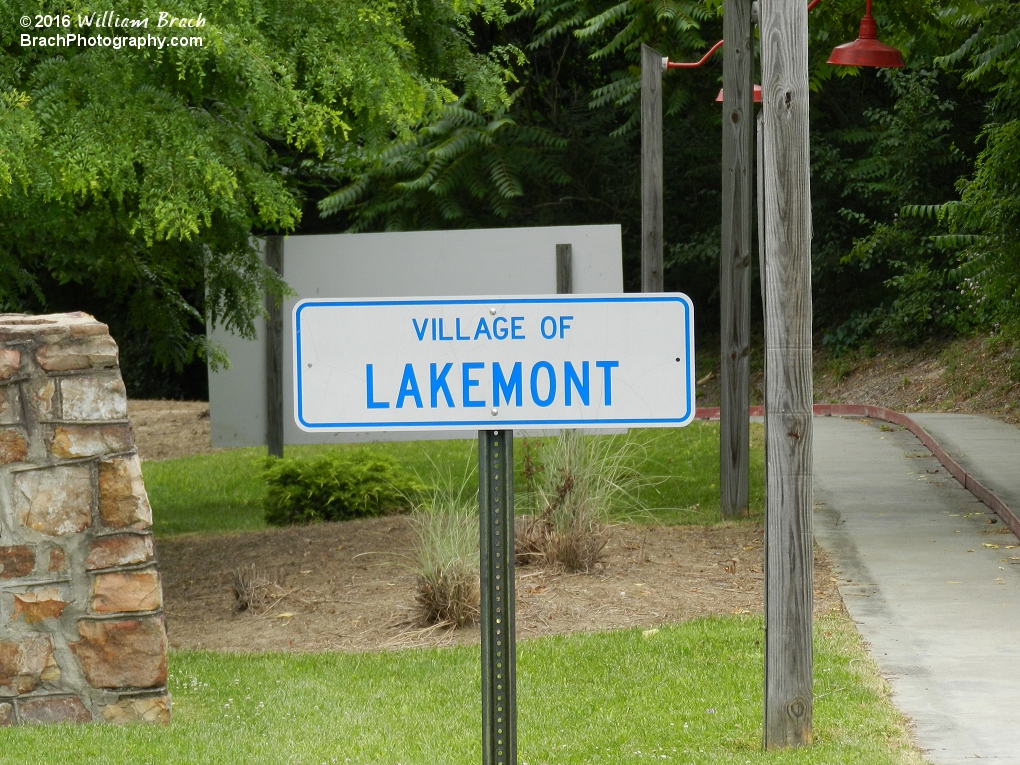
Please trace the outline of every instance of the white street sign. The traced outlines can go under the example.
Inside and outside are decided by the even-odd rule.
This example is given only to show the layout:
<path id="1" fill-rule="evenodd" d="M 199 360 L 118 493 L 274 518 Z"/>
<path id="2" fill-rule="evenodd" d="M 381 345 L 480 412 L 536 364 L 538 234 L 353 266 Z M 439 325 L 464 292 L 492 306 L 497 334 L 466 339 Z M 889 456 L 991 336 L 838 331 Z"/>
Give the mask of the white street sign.
<path id="1" fill-rule="evenodd" d="M 386 430 L 465 430 L 548 427 L 678 427 L 695 417 L 693 307 L 688 297 L 678 293 L 622 295 L 566 295 L 554 297 L 515 297 L 305 300 L 295 305 L 295 419 L 302 430 L 324 432 Z"/>

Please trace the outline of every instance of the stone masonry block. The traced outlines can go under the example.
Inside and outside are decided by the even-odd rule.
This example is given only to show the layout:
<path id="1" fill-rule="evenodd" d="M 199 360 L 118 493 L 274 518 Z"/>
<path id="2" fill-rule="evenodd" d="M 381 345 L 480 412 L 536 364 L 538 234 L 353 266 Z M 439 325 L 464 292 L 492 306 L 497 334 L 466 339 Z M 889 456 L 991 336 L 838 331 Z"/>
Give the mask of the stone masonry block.
<path id="1" fill-rule="evenodd" d="M 90 469 L 84 465 L 60 466 L 17 473 L 14 477 L 14 502 L 16 514 L 21 524 L 51 536 L 64 535 L 79 532 L 92 525 L 92 485 Z"/>
<path id="2" fill-rule="evenodd" d="M 127 723 L 140 722 L 164 724 L 170 723 L 170 700 L 168 696 L 162 696 L 126 699 L 104 707 L 101 712 L 106 720 L 113 723 Z"/>
<path id="3" fill-rule="evenodd" d="M 6 464 L 24 462 L 27 456 L 28 444 L 21 432 L 13 428 L 4 428 L 0 430 L 0 464 Z"/>
<path id="4" fill-rule="evenodd" d="M 98 613 L 110 613 L 158 610 L 162 603 L 160 583 L 157 572 L 153 570 L 114 572 L 95 575 L 93 582 L 93 594 L 92 609 Z"/>
<path id="5" fill-rule="evenodd" d="M 22 418 L 22 413 L 21 400 L 19 390 L 16 385 L 9 385 L 7 386 L 0 386 L 0 423 L 5 424 L 16 424 L 21 422 Z"/>
<path id="6" fill-rule="evenodd" d="M 31 638 L 18 642 L 0 642 L 0 692 L 19 694 L 27 693 L 38 687 L 40 683 L 53 678 L 53 672 L 57 667 L 53 654 L 53 641 L 48 635 L 44 637 Z"/>
<path id="7" fill-rule="evenodd" d="M 69 603 L 71 596 L 60 587 L 46 587 L 26 592 L 13 594 L 14 608 L 11 619 L 17 620 L 20 616 L 29 624 L 34 624 L 47 619 L 57 619 Z"/>
<path id="8" fill-rule="evenodd" d="M 54 410 L 56 387 L 56 381 L 49 378 L 35 378 L 26 383 L 26 395 L 37 419 L 41 422 L 46 422 L 55 418 L 56 414 Z"/>
<path id="9" fill-rule="evenodd" d="M 106 375 L 102 376 L 83 375 L 71 377 L 66 377 L 61 380 L 62 416 L 63 420 L 74 420 L 95 421 L 123 419 L 127 417 L 127 402 L 125 386 L 119 375 Z"/>
<path id="10" fill-rule="evenodd" d="M 57 342 L 71 336 L 69 324 L 96 323 L 91 316 L 79 312 L 72 314 L 58 314 L 42 316 L 19 314 L 0 314 L 0 342 L 22 342 L 28 340 L 46 343 Z"/>
<path id="11" fill-rule="evenodd" d="M 37 699 L 21 702 L 19 708 L 22 720 L 26 723 L 37 724 L 64 723 L 68 722 L 79 723 L 92 722 L 92 715 L 78 697 L 61 697 Z"/>
<path id="12" fill-rule="evenodd" d="M 118 348 L 111 336 L 104 334 L 97 334 L 62 341 L 40 346 L 36 353 L 36 361 L 42 369 L 49 372 L 99 368 L 108 368 L 118 366 Z"/>
<path id="13" fill-rule="evenodd" d="M 167 678 L 167 640 L 163 620 L 159 617 L 144 618 L 118 621 L 79 621 L 78 627 L 83 640 L 69 644 L 81 662 L 87 681 L 95 688 L 151 688 L 165 685 Z"/>
<path id="14" fill-rule="evenodd" d="M 50 450 L 56 457 L 64 459 L 95 456 L 128 451 L 133 447 L 133 438 L 129 425 L 80 426 L 68 425 L 54 427 L 50 443 Z"/>
<path id="15" fill-rule="evenodd" d="M 0 349 L 0 380 L 8 380 L 18 373 L 20 365 L 21 354 L 19 350 L 15 349 Z"/>
<path id="16" fill-rule="evenodd" d="M 92 542 L 85 564 L 87 570 L 101 569 L 143 563 L 153 558 L 153 543 L 151 537 L 131 534 L 99 537 Z"/>
<path id="17" fill-rule="evenodd" d="M 67 560 L 65 551 L 59 547 L 50 547 L 48 551 L 48 556 L 47 571 L 51 573 L 61 572 L 66 570 Z"/>
<path id="18" fill-rule="evenodd" d="M 160 580 L 151 530 L 152 516 L 128 418 L 126 390 L 118 367 L 119 350 L 106 325 L 81 312 L 44 316 L 0 314 L 0 726 L 76 722 L 169 723 L 171 707 L 166 687 L 168 646 Z M 25 751 L 21 758 L 33 762 L 32 751 Z"/>
<path id="19" fill-rule="evenodd" d="M 7 579 L 28 576 L 33 572 L 35 565 L 35 553 L 31 547 L 18 545 L 20 546 L 0 547 L 0 578 Z"/>
<path id="20" fill-rule="evenodd" d="M 69 324 L 70 336 L 73 338 L 79 338 L 97 335 L 105 335 L 109 334 L 109 330 L 108 325 L 97 321 L 91 316 L 82 312 L 78 312 L 68 315 L 76 317 L 80 320 Z"/>
<path id="21" fill-rule="evenodd" d="M 104 525 L 111 528 L 129 528 L 144 529 L 150 527 L 152 522 L 151 509 L 145 492 L 140 463 L 136 455 L 105 460 L 99 462 L 99 510 L 101 519 Z"/>

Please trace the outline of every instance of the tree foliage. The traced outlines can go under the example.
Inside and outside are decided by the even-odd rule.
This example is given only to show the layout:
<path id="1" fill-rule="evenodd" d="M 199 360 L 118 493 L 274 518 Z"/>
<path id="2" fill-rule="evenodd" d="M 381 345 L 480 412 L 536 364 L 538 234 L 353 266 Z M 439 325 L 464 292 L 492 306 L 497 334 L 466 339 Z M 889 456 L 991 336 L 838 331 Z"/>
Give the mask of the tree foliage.
<path id="1" fill-rule="evenodd" d="M 951 6 L 944 14 L 956 27 L 973 31 L 963 44 L 938 62 L 944 66 L 964 65 L 965 81 L 989 93 L 988 119 L 981 133 L 983 147 L 977 159 L 973 175 L 960 181 L 960 203 L 946 206 L 940 213 L 952 233 L 943 239 L 947 246 L 962 246 L 963 262 L 957 273 L 963 287 L 992 319 L 1008 324 L 1014 334 L 1020 334 L 1020 243 L 1016 234 L 1020 229 L 1020 6 L 1015 3 L 983 3 L 969 2 Z"/>
<path id="2" fill-rule="evenodd" d="M 516 68 L 510 106 L 489 112 L 467 99 L 449 106 L 436 123 L 379 155 L 376 164 L 359 174 L 336 176 L 342 188 L 321 201 L 319 210 L 351 231 L 424 228 L 613 223 L 622 224 L 628 284 L 638 279 L 633 267 L 640 226 L 637 118 L 640 43 L 649 42 L 674 59 L 696 58 L 719 33 L 720 19 L 699 3 L 628 2 L 608 14 L 618 3 L 593 0 L 540 0 L 515 14 L 503 28 L 476 33 L 489 46 L 507 46 L 524 51 L 528 61 Z M 711 102 L 717 91 L 718 59 L 709 63 L 710 77 L 666 77 L 665 98 L 675 119 L 667 120 L 665 140 L 673 149 L 666 155 L 667 203 L 685 214 L 666 218 L 667 238 L 672 244 L 697 235 L 718 201 L 718 108 Z M 667 276 L 714 270 L 701 247 L 671 250 Z M 714 286 L 700 294 L 698 285 L 684 284 L 699 298 L 709 300 Z M 606 83 L 621 83 L 617 96 L 604 90 Z"/>
<path id="3" fill-rule="evenodd" d="M 861 8 L 857 0 L 828 0 L 809 16 L 814 239 L 813 250 L 816 320 L 827 345 L 838 351 L 878 333 L 905 343 L 1004 323 L 1020 333 L 1020 253 L 1015 234 L 1020 224 L 1020 6 L 1006 0 L 956 0 L 948 4 L 909 0 L 877 8 L 882 38 L 904 52 L 906 69 L 887 71 L 833 67 L 825 63 L 833 46 L 856 37 Z M 455 133 L 448 118 L 386 155 L 371 177 L 356 178 L 344 193 L 357 192 L 357 206 L 347 208 L 353 228 L 601 222 L 623 223 L 626 283 L 636 284 L 640 212 L 637 140 L 640 44 L 647 43 L 674 60 L 696 58 L 720 33 L 721 0 L 692 3 L 639 0 L 539 0 L 513 17 L 498 39 L 528 53 L 512 103 L 497 114 L 479 110 Z M 717 112 L 708 104 L 720 77 L 719 60 L 700 69 L 664 75 L 665 229 L 667 284 L 692 294 L 701 307 L 700 321 L 711 315 L 717 293 L 719 141 Z M 534 132 L 513 183 L 500 183 L 490 169 L 514 132 L 483 129 L 513 127 Z"/>
<path id="4" fill-rule="evenodd" d="M 1020 254 L 1015 235 L 1020 219 L 1020 52 L 1020 5 L 999 0 L 963 0 L 918 12 L 900 27 L 899 35 L 911 52 L 905 72 L 883 75 L 895 100 L 890 109 L 863 110 L 865 117 L 879 120 L 867 134 L 868 153 L 849 166 L 849 177 L 864 175 L 870 181 L 863 188 L 850 182 L 844 194 L 857 202 L 857 211 L 868 198 L 886 197 L 877 216 L 858 219 L 865 226 L 841 261 L 882 285 L 827 336 L 837 345 L 877 331 L 908 342 L 939 333 L 959 333 L 1003 323 L 1015 335 L 1020 329 Z"/>
<path id="5" fill-rule="evenodd" d="M 395 145 L 381 153 L 375 163 L 351 183 L 321 200 L 318 207 L 327 216 L 345 209 L 356 216 L 351 231 L 379 228 L 386 230 L 433 229 L 473 222 L 485 217 L 507 218 L 513 210 L 513 202 L 524 194 L 524 181 L 564 185 L 570 180 L 563 169 L 548 160 L 548 152 L 564 149 L 567 141 L 538 126 L 522 126 L 502 108 L 487 116 L 466 107 L 463 101 L 445 106 L 440 120 L 418 132 L 412 140 Z"/>
<path id="6" fill-rule="evenodd" d="M 496 25 L 507 20 L 503 0 L 417 0 L 413 3 L 354 0 L 320 3 L 309 0 L 181 0 L 115 0 L 103 7 L 126 19 L 148 18 L 150 37 L 179 34 L 155 26 L 160 12 L 207 20 L 203 27 L 179 32 L 202 37 L 201 45 L 185 47 L 23 46 L 22 33 L 50 38 L 63 33 L 136 34 L 119 30 L 79 28 L 76 20 L 91 9 L 78 0 L 65 4 L 72 26 L 24 30 L 19 20 L 53 12 L 42 0 L 0 0 L 3 46 L 0 63 L 0 299 L 3 310 L 58 310 L 73 305 L 110 321 L 116 334 L 132 337 L 157 364 L 179 367 L 198 355 L 221 359 L 205 342 L 205 324 L 220 324 L 249 337 L 266 288 L 279 297 L 285 285 L 262 265 L 250 241 L 253 233 L 292 231 L 299 224 L 305 197 L 323 175 L 322 167 L 352 168 L 441 114 L 444 106 L 467 94 L 488 110 L 507 105 L 505 51 L 476 51 L 469 26 L 474 17 Z"/>
<path id="7" fill-rule="evenodd" d="M 112 317 L 123 337 L 172 364 L 204 352 L 202 331 L 207 321 L 250 332 L 265 284 L 278 295 L 283 289 L 250 249 L 250 233 L 298 230 L 386 230 L 515 225 L 622 224 L 626 285 L 637 286 L 640 244 L 639 105 L 640 45 L 646 43 L 673 60 L 694 60 L 721 36 L 721 0 L 521 0 L 508 13 L 501 0 L 418 0 L 414 3 L 343 0 L 329 4 L 212 0 L 200 8 L 208 20 L 203 48 L 132 51 L 21 48 L 19 15 L 44 11 L 41 2 L 0 0 L 5 32 L 0 94 L 0 300 L 8 310 L 75 307 Z M 857 0 L 827 0 L 809 15 L 815 323 L 837 351 L 879 332 L 906 342 L 1003 323 L 1020 329 L 1020 61 L 1020 5 L 1010 0 L 904 0 L 875 7 L 882 39 L 904 51 L 907 67 L 896 72 L 836 68 L 825 63 L 833 46 L 856 37 L 862 4 Z M 666 287 L 685 290 L 698 302 L 700 325 L 715 325 L 720 198 L 719 111 L 713 101 L 721 79 L 721 55 L 697 70 L 673 70 L 663 76 Z M 196 15 L 198 5 L 113 2 L 120 15 Z"/>

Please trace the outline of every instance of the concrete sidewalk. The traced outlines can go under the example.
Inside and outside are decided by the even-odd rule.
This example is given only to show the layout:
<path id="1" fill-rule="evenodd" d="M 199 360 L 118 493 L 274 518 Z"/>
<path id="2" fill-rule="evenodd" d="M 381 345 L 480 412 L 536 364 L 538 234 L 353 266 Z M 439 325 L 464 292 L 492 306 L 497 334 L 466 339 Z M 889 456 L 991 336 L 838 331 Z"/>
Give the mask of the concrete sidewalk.
<path id="1" fill-rule="evenodd" d="M 910 432 L 895 427 L 849 419 L 815 417 L 814 453 L 816 498 L 815 533 L 838 569 L 842 596 L 884 675 L 891 681 L 896 705 L 913 720 L 917 743 L 935 765 L 981 762 L 997 765 L 1020 765 L 1020 546 L 991 511 L 957 483 Z M 1020 476 L 1020 430 L 998 423 L 986 429 L 981 421 L 953 416 L 911 415 L 964 466 L 1016 510 L 1019 501 L 1008 494 Z"/>
<path id="2" fill-rule="evenodd" d="M 985 486 L 999 496 L 1016 514 L 1020 514 L 1020 428 L 991 418 L 978 415 L 956 414 L 910 414 L 911 418 L 928 432 L 953 459 Z"/>

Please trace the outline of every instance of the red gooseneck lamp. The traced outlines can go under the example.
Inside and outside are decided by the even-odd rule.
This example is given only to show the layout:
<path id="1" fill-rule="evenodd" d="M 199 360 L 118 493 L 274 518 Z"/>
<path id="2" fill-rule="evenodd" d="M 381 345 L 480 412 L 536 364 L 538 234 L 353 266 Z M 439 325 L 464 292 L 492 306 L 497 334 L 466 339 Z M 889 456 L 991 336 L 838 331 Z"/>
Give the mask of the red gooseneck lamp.
<path id="1" fill-rule="evenodd" d="M 902 56 L 898 50 L 882 43 L 877 38 L 877 24 L 872 14 L 872 0 L 866 0 L 866 12 L 860 23 L 859 36 L 855 41 L 835 47 L 826 63 L 831 65 L 882 68 L 901 68 L 905 66 Z M 724 41 L 720 40 L 707 51 L 701 59 L 695 62 L 674 62 L 663 58 L 663 69 L 684 68 L 699 68 L 722 46 Z M 762 99 L 761 85 L 755 84 L 753 90 L 753 103 L 761 103 Z M 821 0 L 812 0 L 808 5 L 808 11 L 813 10 Z M 723 90 L 720 90 L 715 103 L 723 103 Z"/>
<path id="2" fill-rule="evenodd" d="M 884 68 L 901 68 L 905 65 L 902 56 L 898 50 L 877 40 L 877 25 L 872 13 L 872 0 L 867 0 L 865 14 L 860 23 L 859 36 L 855 41 L 838 46 L 833 50 L 827 63 L 833 65 Z"/>

